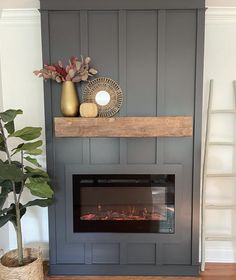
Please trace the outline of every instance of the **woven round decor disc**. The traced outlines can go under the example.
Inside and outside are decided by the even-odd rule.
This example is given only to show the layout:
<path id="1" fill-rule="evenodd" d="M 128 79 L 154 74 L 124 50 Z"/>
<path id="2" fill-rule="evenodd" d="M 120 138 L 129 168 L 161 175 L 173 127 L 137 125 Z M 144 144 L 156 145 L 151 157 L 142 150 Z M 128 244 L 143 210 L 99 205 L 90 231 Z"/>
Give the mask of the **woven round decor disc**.
<path id="1" fill-rule="evenodd" d="M 104 77 L 100 77 L 90 81 L 85 88 L 82 95 L 83 102 L 95 103 L 97 105 L 98 109 L 98 116 L 101 117 L 111 117 L 115 115 L 120 109 L 123 101 L 123 94 L 121 89 L 117 82 L 109 78 Z M 96 94 L 100 92 L 105 91 L 110 95 L 110 99 L 107 105 L 99 105 L 96 101 Z"/>

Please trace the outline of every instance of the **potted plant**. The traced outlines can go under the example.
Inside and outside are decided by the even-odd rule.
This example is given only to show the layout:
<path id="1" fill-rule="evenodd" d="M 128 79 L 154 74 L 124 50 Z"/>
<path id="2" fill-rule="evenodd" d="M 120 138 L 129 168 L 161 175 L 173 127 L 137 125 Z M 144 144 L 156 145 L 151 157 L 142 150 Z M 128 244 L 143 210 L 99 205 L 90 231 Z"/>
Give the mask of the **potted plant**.
<path id="1" fill-rule="evenodd" d="M 22 114 L 22 110 L 8 110 L 0 113 L 0 152 L 1 156 L 0 163 L 0 227 L 4 226 L 7 222 L 11 222 L 15 228 L 17 240 L 17 249 L 6 253 L 0 260 L 0 280 L 8 280 L 12 279 L 25 280 L 43 280 L 43 271 L 42 260 L 36 249 L 27 248 L 23 248 L 22 236 L 21 219 L 25 214 L 28 207 L 36 206 L 45 207 L 52 203 L 53 191 L 49 184 L 49 176 L 41 167 L 37 160 L 37 156 L 41 154 L 42 141 L 38 139 L 40 137 L 42 128 L 38 127 L 25 127 L 19 130 L 15 130 L 14 121 L 17 115 Z M 22 194 L 25 190 L 29 190 L 33 196 L 39 197 L 24 204 L 21 202 Z M 9 146 L 9 140 L 13 138 L 17 138 L 21 140 L 19 145 L 12 149 Z M 5 203 L 8 197 L 8 207 L 4 208 Z M 12 203 L 9 202 L 12 199 Z"/>
<path id="2" fill-rule="evenodd" d="M 99 72 L 93 68 L 90 68 L 91 58 L 87 56 L 85 59 L 81 58 L 81 62 L 77 57 L 70 57 L 68 65 L 64 66 L 62 62 L 60 61 L 57 63 L 50 65 L 45 64 L 41 70 L 35 70 L 34 74 L 39 77 L 43 77 L 46 80 L 50 79 L 62 84 L 61 101 L 61 111 L 64 116 L 68 117 L 72 117 L 77 116 L 79 108 L 79 102 L 75 86 L 75 83 L 78 83 L 88 81 L 89 78 L 92 77 Z"/>

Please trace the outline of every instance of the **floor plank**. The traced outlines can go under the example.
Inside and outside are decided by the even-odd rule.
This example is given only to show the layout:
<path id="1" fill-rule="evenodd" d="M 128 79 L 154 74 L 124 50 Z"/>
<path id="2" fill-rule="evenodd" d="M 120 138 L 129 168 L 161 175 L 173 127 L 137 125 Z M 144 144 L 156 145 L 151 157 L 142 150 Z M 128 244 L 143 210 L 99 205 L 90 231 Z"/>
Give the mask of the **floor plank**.
<path id="1" fill-rule="evenodd" d="M 168 277 L 146 276 L 70 276 L 72 277 L 64 276 L 59 276 L 61 277 L 55 276 L 47 276 L 46 275 L 45 280 L 236 280 L 236 264 L 228 264 L 210 263 L 212 264 L 207 264 L 206 269 L 207 270 L 198 277 Z"/>

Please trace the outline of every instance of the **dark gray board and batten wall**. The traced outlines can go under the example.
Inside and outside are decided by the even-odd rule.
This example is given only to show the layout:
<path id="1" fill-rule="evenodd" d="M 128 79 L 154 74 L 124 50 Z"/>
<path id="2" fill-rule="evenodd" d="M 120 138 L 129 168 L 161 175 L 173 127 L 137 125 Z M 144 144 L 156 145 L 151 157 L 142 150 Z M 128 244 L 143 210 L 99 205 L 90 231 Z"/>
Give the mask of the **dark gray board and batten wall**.
<path id="1" fill-rule="evenodd" d="M 56 138 L 54 133 L 53 118 L 60 115 L 60 85 L 52 82 L 45 83 L 45 101 L 47 156 L 48 170 L 52 178 L 56 193 L 56 202 L 49 210 L 50 252 L 50 274 L 157 275 L 197 275 L 199 270 L 198 242 L 199 238 L 200 169 L 201 119 L 204 34 L 205 2 L 201 0 L 48 0 L 41 0 L 43 55 L 44 63 L 52 63 L 60 59 L 66 62 L 71 55 L 91 56 L 94 67 L 99 70 L 99 76 L 106 76 L 118 81 L 124 93 L 124 102 L 119 116 L 142 116 L 187 115 L 193 116 L 194 124 L 194 136 L 186 138 L 145 138 L 141 139 L 109 138 L 84 139 L 78 138 Z M 160 234 L 146 233 L 142 234 L 120 233 L 73 233 L 72 196 L 72 174 L 84 174 L 82 173 L 99 174 L 136 174 L 167 173 L 176 175 L 176 226 L 174 234 Z"/>

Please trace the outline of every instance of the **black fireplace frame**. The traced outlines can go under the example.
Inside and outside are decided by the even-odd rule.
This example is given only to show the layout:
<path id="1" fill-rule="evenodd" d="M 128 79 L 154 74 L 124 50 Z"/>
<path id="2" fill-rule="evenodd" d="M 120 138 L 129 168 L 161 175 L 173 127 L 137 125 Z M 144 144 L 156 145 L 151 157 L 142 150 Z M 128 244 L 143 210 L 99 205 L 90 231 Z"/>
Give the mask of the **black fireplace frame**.
<path id="1" fill-rule="evenodd" d="M 170 236 L 175 236 L 181 240 L 183 235 L 176 219 L 177 215 L 182 216 L 178 214 L 181 210 L 181 206 L 184 202 L 182 198 L 183 194 L 182 185 L 183 185 L 182 178 L 182 173 L 183 173 L 181 165 L 166 165 L 161 167 L 157 167 L 156 165 L 151 166 L 139 165 L 141 166 L 131 165 L 125 167 L 113 165 L 108 166 L 104 165 L 95 166 L 93 165 L 82 166 L 77 164 L 67 164 L 65 168 L 65 174 L 67 189 L 65 193 L 66 207 L 66 239 L 68 244 L 72 242 L 81 242 L 89 236 L 94 238 L 93 240 L 97 242 L 106 242 L 106 235 L 113 236 L 121 236 L 121 233 L 115 233 L 92 232 L 88 233 L 78 232 L 74 232 L 73 219 L 73 175 L 76 174 L 99 174 L 104 174 L 106 171 L 106 174 L 147 174 L 147 172 L 154 175 L 157 174 L 171 174 L 175 175 L 175 211 L 178 211 L 175 215 L 175 233 L 171 233 Z M 147 233 L 150 235 L 157 236 L 164 236 L 169 234 L 163 233 Z M 137 233 L 137 235 L 143 235 L 148 234 L 146 233 Z M 169 239 L 166 236 L 165 239 Z M 124 233 L 124 235 L 128 233 Z M 150 241 L 149 236 L 148 239 Z"/>

